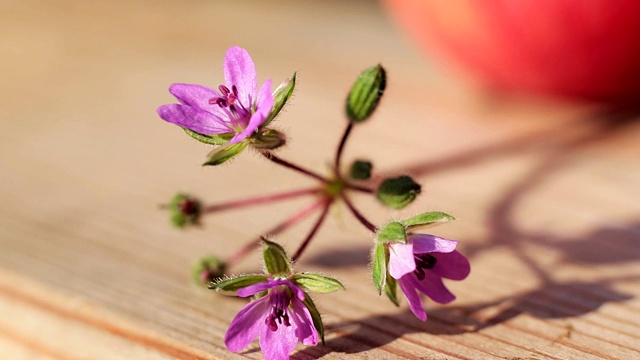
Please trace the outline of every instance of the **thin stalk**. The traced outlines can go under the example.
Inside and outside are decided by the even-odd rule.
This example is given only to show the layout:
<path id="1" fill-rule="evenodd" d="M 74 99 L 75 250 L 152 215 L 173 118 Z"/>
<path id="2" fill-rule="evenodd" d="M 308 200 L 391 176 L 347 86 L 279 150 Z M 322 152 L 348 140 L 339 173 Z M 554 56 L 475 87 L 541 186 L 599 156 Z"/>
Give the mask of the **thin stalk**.
<path id="1" fill-rule="evenodd" d="M 308 217 L 312 213 L 319 208 L 326 204 L 326 200 L 322 199 L 313 203 L 299 211 L 289 218 L 276 226 L 265 233 L 265 235 L 274 235 L 279 233 Z M 260 244 L 263 236 L 261 236 L 246 245 L 234 254 L 229 257 L 226 262 L 228 268 L 238 263 L 257 248 Z"/>
<path id="2" fill-rule="evenodd" d="M 315 235 L 326 218 L 329 210 L 332 203 L 332 199 L 327 200 L 323 209 L 320 216 L 307 236 L 294 255 L 293 254 L 292 261 L 294 262 L 298 260 L 304 251 L 310 243 L 310 242 Z"/>
<path id="3" fill-rule="evenodd" d="M 202 214 L 225 210 L 245 207 L 288 199 L 305 195 L 316 194 L 322 192 L 322 189 L 315 187 L 313 188 L 303 189 L 261 196 L 230 201 L 225 203 L 216 204 L 207 206 L 202 209 Z"/>
<path id="4" fill-rule="evenodd" d="M 353 122 L 349 121 L 348 125 L 342 137 L 337 150 L 336 153 L 334 165 L 334 171 L 337 177 L 340 177 L 340 167 L 341 159 L 344 147 L 346 143 L 348 137 L 353 127 Z"/>
<path id="5" fill-rule="evenodd" d="M 325 183 L 329 183 L 331 181 L 326 178 L 310 170 L 301 167 L 297 165 L 283 159 L 277 156 L 269 151 L 259 151 L 262 155 L 273 162 L 299 172 L 306 175 L 314 178 L 320 181 Z"/>
<path id="6" fill-rule="evenodd" d="M 348 198 L 347 196 L 343 194 L 342 197 L 345 203 L 353 214 L 360 222 L 363 226 L 364 226 L 370 231 L 375 233 L 377 231 L 377 227 L 374 225 L 369 221 L 359 212 Z"/>
<path id="7" fill-rule="evenodd" d="M 352 190 L 361 192 L 368 193 L 370 194 L 375 192 L 375 190 L 370 188 L 365 187 L 349 183 L 345 183 L 345 188 Z"/>

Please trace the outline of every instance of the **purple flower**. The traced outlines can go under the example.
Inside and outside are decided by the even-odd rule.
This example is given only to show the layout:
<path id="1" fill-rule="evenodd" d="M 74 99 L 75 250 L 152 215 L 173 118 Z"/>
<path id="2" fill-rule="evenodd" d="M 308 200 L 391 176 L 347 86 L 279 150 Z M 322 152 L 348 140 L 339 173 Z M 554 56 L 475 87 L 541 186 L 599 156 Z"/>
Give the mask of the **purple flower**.
<path id="1" fill-rule="evenodd" d="M 233 319 L 225 336 L 225 344 L 230 351 L 237 352 L 245 348 L 257 337 L 265 359 L 287 359 L 299 340 L 306 345 L 316 345 L 318 341 L 318 332 L 315 327 L 310 312 L 304 304 L 305 294 L 302 289 L 288 280 L 283 279 L 277 280 L 268 277 L 267 282 L 260 282 L 238 290 L 238 295 L 242 297 L 248 297 L 264 291 L 268 291 L 265 296 L 246 305 Z"/>
<path id="2" fill-rule="evenodd" d="M 428 318 L 423 306 L 423 302 L 417 291 L 422 292 L 436 302 L 444 304 L 453 301 L 456 297 L 443 285 L 442 278 L 446 278 L 454 280 L 461 280 L 467 277 L 470 272 L 470 265 L 467 259 L 455 249 L 457 245 L 457 241 L 443 239 L 432 235 L 420 234 L 413 234 L 408 236 L 408 243 L 389 243 L 389 257 L 388 270 L 390 275 L 397 280 L 409 303 L 411 310 L 415 316 L 424 321 Z"/>
<path id="3" fill-rule="evenodd" d="M 271 80 L 266 81 L 258 92 L 257 79 L 254 63 L 246 50 L 239 47 L 231 47 L 225 55 L 224 66 L 225 85 L 220 85 L 217 90 L 205 86 L 179 83 L 172 84 L 169 89 L 170 93 L 176 97 L 180 104 L 170 104 L 159 107 L 157 111 L 160 117 L 166 121 L 188 129 L 201 134 L 210 135 L 228 134 L 231 139 L 227 145 L 239 143 L 254 134 L 268 117 L 274 105 L 274 98 L 270 91 L 271 85 Z"/>

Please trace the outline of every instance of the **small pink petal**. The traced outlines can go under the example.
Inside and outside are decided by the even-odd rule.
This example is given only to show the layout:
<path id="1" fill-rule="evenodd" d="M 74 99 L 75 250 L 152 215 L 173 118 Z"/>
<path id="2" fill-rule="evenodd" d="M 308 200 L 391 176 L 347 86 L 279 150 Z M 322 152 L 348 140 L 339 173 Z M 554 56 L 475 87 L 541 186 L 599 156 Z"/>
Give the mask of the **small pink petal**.
<path id="1" fill-rule="evenodd" d="M 272 331 L 264 323 L 260 330 L 260 335 L 259 342 L 265 359 L 270 360 L 288 360 L 291 353 L 296 347 L 298 340 L 297 336 L 295 334 L 295 326 L 286 326 L 283 324 L 278 324 L 278 327 L 276 331 Z"/>
<path id="2" fill-rule="evenodd" d="M 467 258 L 457 251 L 454 251 L 449 253 L 436 253 L 430 254 L 437 259 L 435 266 L 429 270 L 442 277 L 454 280 L 463 280 L 470 274 L 470 264 Z"/>
<path id="3" fill-rule="evenodd" d="M 234 84 L 237 89 L 239 98 L 242 104 L 248 107 L 254 102 L 257 90 L 257 76 L 254 63 L 248 52 L 242 48 L 235 46 L 227 50 L 224 61 L 224 75 L 226 85 L 230 90 Z"/>
<path id="4" fill-rule="evenodd" d="M 410 243 L 393 243 L 389 245 L 389 251 L 390 255 L 389 259 L 388 268 L 389 273 L 393 278 L 398 279 L 412 272 L 417 268 L 413 254 L 413 245 Z"/>
<path id="5" fill-rule="evenodd" d="M 425 271 L 425 278 L 422 280 L 418 280 L 415 276 L 411 275 L 407 276 L 413 286 L 437 303 L 445 304 L 455 300 L 456 297 L 445 287 L 440 276 L 429 271 Z"/>
<path id="6" fill-rule="evenodd" d="M 414 315 L 419 319 L 423 321 L 427 321 L 427 315 L 424 309 L 424 306 L 422 300 L 410 280 L 411 275 L 408 275 L 397 280 L 401 289 L 405 295 L 409 303 L 410 308 Z"/>
<path id="7" fill-rule="evenodd" d="M 443 253 L 448 253 L 454 251 L 459 241 L 449 240 L 431 235 L 425 234 L 413 234 L 408 237 L 410 243 L 414 245 L 413 252 L 417 254 L 436 252 Z"/>
<path id="8" fill-rule="evenodd" d="M 291 318 L 296 328 L 295 333 L 297 338 L 305 345 L 317 345 L 318 339 L 318 333 L 313 323 L 313 320 L 308 309 L 307 309 L 302 302 L 293 298 L 291 303 L 293 310 L 291 314 Z"/>
<path id="9" fill-rule="evenodd" d="M 164 120 L 179 126 L 184 127 L 202 134 L 221 134 L 223 133 L 232 132 L 221 119 L 210 113 L 189 106 L 176 104 L 170 104 L 161 106 L 157 109 L 158 115 Z"/>
<path id="10" fill-rule="evenodd" d="M 253 134 L 266 119 L 271 111 L 274 103 L 274 98 L 270 92 L 271 80 L 267 80 L 263 85 L 261 89 L 259 98 L 260 104 L 256 109 L 256 113 L 253 113 L 246 128 L 240 133 L 236 135 L 230 140 L 229 144 L 237 143 L 242 141 Z"/>
<path id="11" fill-rule="evenodd" d="M 235 352 L 240 351 L 249 345 L 260 333 L 260 329 L 265 327 L 264 320 L 268 314 L 269 308 L 268 296 L 267 297 L 251 302 L 244 307 L 233 319 L 225 335 L 225 344 L 230 351 Z"/>
<path id="12" fill-rule="evenodd" d="M 224 118 L 227 116 L 222 109 L 216 104 L 210 104 L 209 100 L 213 98 L 217 98 L 221 95 L 209 87 L 199 85 L 178 83 L 174 83 L 169 87 L 169 92 L 179 100 L 181 104 L 197 108 L 211 113 L 220 118 Z"/>

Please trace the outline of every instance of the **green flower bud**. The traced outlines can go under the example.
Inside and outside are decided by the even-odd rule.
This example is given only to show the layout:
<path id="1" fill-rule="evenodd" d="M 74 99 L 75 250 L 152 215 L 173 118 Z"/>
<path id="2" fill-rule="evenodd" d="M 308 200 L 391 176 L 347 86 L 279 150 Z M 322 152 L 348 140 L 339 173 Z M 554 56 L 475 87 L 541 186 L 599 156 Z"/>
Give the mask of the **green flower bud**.
<path id="1" fill-rule="evenodd" d="M 266 126 L 275 119 L 291 96 L 295 88 L 296 80 L 297 73 L 295 71 L 291 78 L 287 80 L 280 85 L 276 89 L 273 93 L 274 100 L 274 104 L 272 109 L 266 120 L 261 124 L 261 128 Z"/>
<path id="2" fill-rule="evenodd" d="M 225 272 L 226 264 L 216 257 L 211 255 L 202 258 L 193 266 L 192 271 L 192 275 L 193 281 L 197 284 L 203 285 L 208 283 L 216 279 L 223 277 Z"/>
<path id="3" fill-rule="evenodd" d="M 371 162 L 367 161 L 359 160 L 355 160 L 351 166 L 350 171 L 350 178 L 358 180 L 365 180 L 371 177 L 372 166 L 373 167 Z"/>
<path id="4" fill-rule="evenodd" d="M 361 122 L 369 118 L 376 108 L 386 86 L 386 73 L 384 69 L 381 65 L 377 65 L 366 70 L 361 73 L 356 80 L 351 89 L 348 96 L 346 106 L 346 112 L 348 117 L 351 122 Z"/>
<path id="5" fill-rule="evenodd" d="M 385 205 L 395 209 L 402 209 L 413 201 L 421 191 L 421 186 L 408 176 L 401 176 L 399 177 L 384 180 L 377 189 L 377 198 Z"/>
<path id="6" fill-rule="evenodd" d="M 201 214 L 201 204 L 197 199 L 187 194 L 181 193 L 177 193 L 171 200 L 167 207 L 170 214 L 170 220 L 173 225 L 178 228 L 183 228 L 190 225 L 197 225 Z"/>

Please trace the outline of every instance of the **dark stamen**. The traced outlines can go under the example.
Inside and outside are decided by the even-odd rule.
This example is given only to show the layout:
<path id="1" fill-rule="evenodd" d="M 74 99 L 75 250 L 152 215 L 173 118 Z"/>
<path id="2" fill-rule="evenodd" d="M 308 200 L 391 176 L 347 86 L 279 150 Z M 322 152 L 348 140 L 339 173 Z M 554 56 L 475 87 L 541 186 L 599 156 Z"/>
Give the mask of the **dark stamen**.
<path id="1" fill-rule="evenodd" d="M 425 277 L 425 270 L 431 269 L 437 264 L 437 259 L 433 256 L 429 254 L 414 254 L 415 264 L 416 262 L 416 268 L 414 271 L 414 273 L 419 280 L 423 280 Z"/>
<path id="2" fill-rule="evenodd" d="M 229 95 L 230 91 L 225 85 L 219 85 L 219 89 L 223 96 L 225 97 Z"/>

